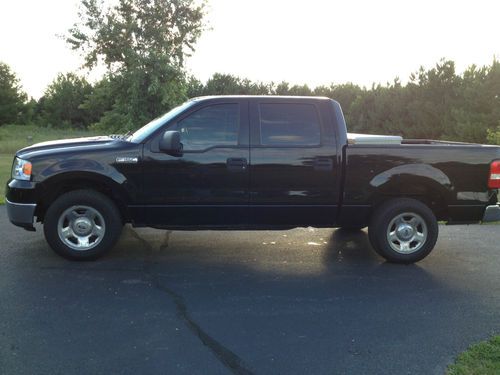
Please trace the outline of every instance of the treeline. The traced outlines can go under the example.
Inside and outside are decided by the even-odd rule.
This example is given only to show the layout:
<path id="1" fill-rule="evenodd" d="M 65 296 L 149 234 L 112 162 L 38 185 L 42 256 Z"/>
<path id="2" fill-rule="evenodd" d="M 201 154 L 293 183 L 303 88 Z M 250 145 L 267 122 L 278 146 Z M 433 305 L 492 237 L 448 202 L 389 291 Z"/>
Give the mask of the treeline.
<path id="1" fill-rule="evenodd" d="M 91 85 L 86 79 L 73 73 L 59 75 L 47 88 L 39 100 L 27 100 L 27 96 L 22 91 L 15 76 L 5 64 L 0 64 L 0 125 L 8 123 L 34 123 L 42 126 L 85 129 L 90 128 L 100 131 L 118 132 L 134 129 L 189 98 L 206 95 L 314 95 L 330 97 L 340 102 L 344 111 L 350 131 L 385 134 L 399 134 L 409 138 L 423 138 L 444 139 L 500 144 L 500 62 L 494 61 L 490 66 L 482 67 L 471 66 L 463 74 L 457 75 L 453 61 L 442 61 L 430 70 L 421 69 L 410 77 L 408 84 L 402 85 L 397 78 L 393 83 L 363 88 L 351 83 L 310 88 L 306 85 L 291 85 L 285 82 L 277 83 L 256 82 L 226 74 L 214 74 L 205 84 L 194 78 L 177 77 L 175 89 L 169 95 L 170 100 L 163 103 L 157 99 L 137 96 L 129 103 L 119 103 L 116 99 L 122 95 L 121 90 L 131 90 L 121 77 L 108 76 Z M 11 86 L 4 84 L 10 80 Z"/>
<path id="2" fill-rule="evenodd" d="M 500 144 L 500 63 L 496 60 L 484 67 L 471 66 L 461 74 L 457 74 L 454 62 L 443 60 L 430 69 L 422 68 L 409 77 L 408 83 L 402 84 L 398 78 L 391 83 L 364 88 L 351 83 L 326 85 L 313 88 L 303 85 L 292 85 L 286 82 L 276 83 L 257 82 L 226 74 L 214 74 L 206 83 L 186 74 L 184 61 L 194 49 L 196 42 L 205 29 L 204 17 L 205 13 L 204 3 L 196 0 L 165 0 L 161 1 L 141 0 L 119 0 L 108 6 L 98 0 L 81 0 L 77 23 L 66 33 L 66 42 L 84 61 L 84 73 L 103 66 L 107 72 L 99 82 L 89 83 L 83 74 L 69 73 L 59 75 L 47 88 L 40 100 L 28 99 L 9 66 L 0 62 L 0 126 L 7 123 L 33 123 L 43 126 L 57 127 L 92 128 L 100 132 L 117 132 L 135 129 L 191 97 L 206 95 L 237 94 L 258 95 L 320 95 L 335 99 L 341 103 L 351 132 L 398 134 L 408 138 L 429 138 Z"/>

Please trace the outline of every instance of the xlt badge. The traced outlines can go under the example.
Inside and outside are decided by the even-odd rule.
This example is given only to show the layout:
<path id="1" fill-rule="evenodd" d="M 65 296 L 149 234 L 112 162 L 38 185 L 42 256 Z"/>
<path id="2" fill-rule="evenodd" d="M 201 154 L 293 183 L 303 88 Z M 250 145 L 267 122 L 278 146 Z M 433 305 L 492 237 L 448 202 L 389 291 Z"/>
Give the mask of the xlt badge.
<path id="1" fill-rule="evenodd" d="M 138 163 L 138 157 L 116 157 L 116 163 Z"/>

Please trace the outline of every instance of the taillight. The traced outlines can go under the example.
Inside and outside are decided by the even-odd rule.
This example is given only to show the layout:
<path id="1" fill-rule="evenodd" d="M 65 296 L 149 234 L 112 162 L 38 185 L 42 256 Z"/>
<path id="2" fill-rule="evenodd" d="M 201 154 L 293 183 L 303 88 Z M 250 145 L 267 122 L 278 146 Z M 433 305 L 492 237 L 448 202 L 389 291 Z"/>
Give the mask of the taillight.
<path id="1" fill-rule="evenodd" d="M 496 160 L 491 163 L 490 168 L 490 173 L 488 183 L 488 187 L 491 189 L 499 189 L 500 187 L 500 160 Z"/>

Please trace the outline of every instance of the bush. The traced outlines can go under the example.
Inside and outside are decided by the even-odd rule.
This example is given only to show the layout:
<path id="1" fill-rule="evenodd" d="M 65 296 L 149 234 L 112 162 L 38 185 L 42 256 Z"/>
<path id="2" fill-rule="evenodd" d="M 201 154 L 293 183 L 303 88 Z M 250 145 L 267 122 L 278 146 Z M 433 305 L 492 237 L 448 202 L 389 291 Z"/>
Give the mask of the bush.
<path id="1" fill-rule="evenodd" d="M 46 126 L 50 125 L 56 128 L 68 128 L 73 127 L 79 129 L 86 129 L 92 121 L 92 119 L 88 111 L 81 107 L 87 96 L 91 94 L 92 90 L 92 86 L 83 78 L 71 73 L 66 74 L 59 74 L 55 80 L 48 86 L 43 97 L 39 101 L 39 108 L 41 124 Z"/>

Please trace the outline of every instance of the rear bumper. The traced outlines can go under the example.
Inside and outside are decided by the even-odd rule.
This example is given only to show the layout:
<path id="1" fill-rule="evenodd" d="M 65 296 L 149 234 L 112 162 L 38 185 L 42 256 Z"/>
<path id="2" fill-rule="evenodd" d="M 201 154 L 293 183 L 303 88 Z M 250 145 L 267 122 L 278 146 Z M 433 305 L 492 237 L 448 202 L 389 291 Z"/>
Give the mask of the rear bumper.
<path id="1" fill-rule="evenodd" d="M 29 230 L 34 230 L 33 223 L 34 219 L 34 215 L 36 208 L 36 204 L 28 203 L 17 203 L 11 202 L 6 198 L 6 204 L 8 217 L 12 224 L 22 227 Z"/>
<path id="2" fill-rule="evenodd" d="M 500 205 L 496 204 L 497 205 L 491 205 L 486 207 L 482 221 L 485 222 L 489 222 L 500 221 Z"/>

